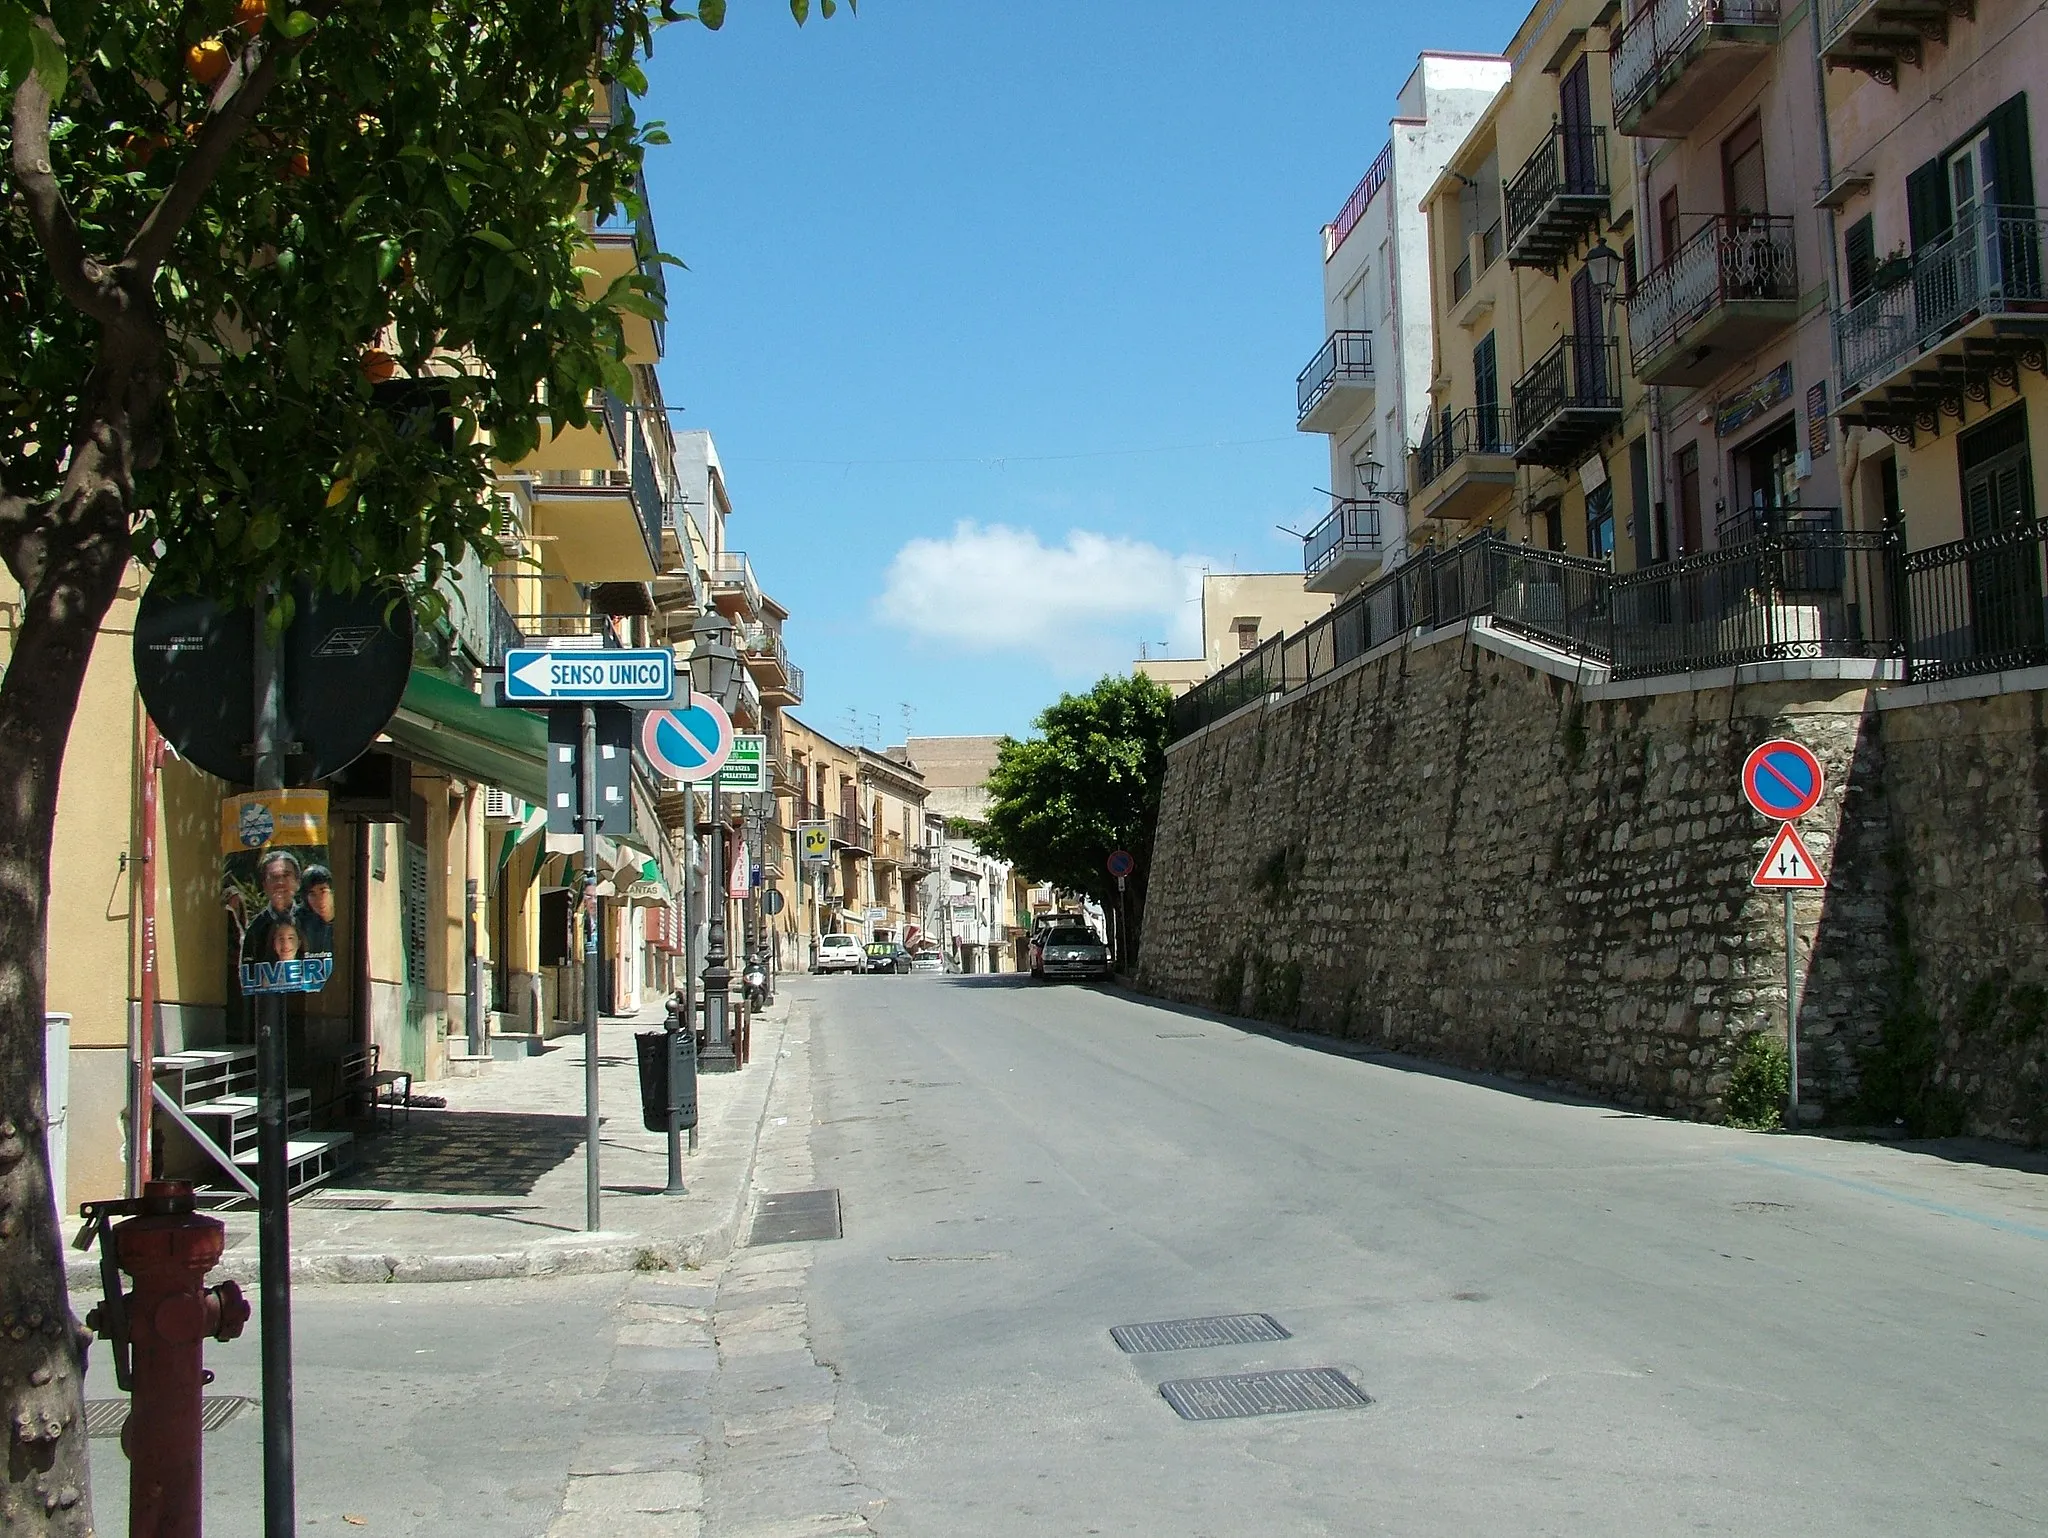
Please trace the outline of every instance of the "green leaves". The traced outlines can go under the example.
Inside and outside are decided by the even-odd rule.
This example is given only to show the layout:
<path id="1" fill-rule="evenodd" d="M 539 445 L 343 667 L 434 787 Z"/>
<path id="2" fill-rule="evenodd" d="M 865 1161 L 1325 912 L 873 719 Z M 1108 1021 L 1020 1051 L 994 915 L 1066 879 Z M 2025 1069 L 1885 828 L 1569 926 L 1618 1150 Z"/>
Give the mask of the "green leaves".
<path id="1" fill-rule="evenodd" d="M 8 94 L 33 72 L 54 101 L 61 100 L 67 80 L 68 60 L 57 40 L 22 0 L 0 0 L 0 90 Z"/>
<path id="2" fill-rule="evenodd" d="M 715 31 L 723 27 L 726 13 L 726 0 L 699 0 L 696 14 L 698 19 L 707 29 Z"/>

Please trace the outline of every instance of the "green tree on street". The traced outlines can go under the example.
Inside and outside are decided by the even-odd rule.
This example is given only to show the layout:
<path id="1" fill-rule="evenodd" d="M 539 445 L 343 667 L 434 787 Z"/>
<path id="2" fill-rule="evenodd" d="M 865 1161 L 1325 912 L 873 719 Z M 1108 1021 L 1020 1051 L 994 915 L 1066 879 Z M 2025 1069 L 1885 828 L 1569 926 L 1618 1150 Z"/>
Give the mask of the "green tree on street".
<path id="1" fill-rule="evenodd" d="M 48 1175 L 43 1017 L 50 861 L 61 763 L 98 629 L 132 560 L 171 586 L 240 602 L 303 580 L 333 591 L 378 586 L 434 615 L 443 573 L 466 553 L 499 555 L 486 489 L 493 461 L 517 462 L 546 434 L 588 422 L 594 390 L 630 391 L 621 316 L 661 314 L 653 280 L 637 273 L 592 297 L 578 259 L 590 219 L 638 214 L 643 150 L 661 136 L 632 110 L 657 25 L 691 16 L 671 0 L 0 0 L 0 555 L 22 591 L 0 702 L 0 1123 L 0 1396 L 8 1437 L 0 1532 L 84 1534 L 92 1529 L 81 1391 L 83 1339 L 69 1304 Z M 724 0 L 702 0 L 693 19 L 718 26 Z"/>
<path id="2" fill-rule="evenodd" d="M 1143 676 L 1106 676 L 1085 694 L 1066 694 L 1036 717 L 1037 735 L 1024 739 L 1004 738 L 987 784 L 992 800 L 976 841 L 988 853 L 1010 861 L 1030 878 L 1097 897 L 1112 915 L 1117 911 L 1117 888 L 1104 863 L 1114 850 L 1127 850 L 1137 861 L 1125 895 L 1130 932 L 1122 944 L 1125 957 L 1133 956 L 1140 936 L 1165 760 L 1172 695 L 1166 688 Z"/>

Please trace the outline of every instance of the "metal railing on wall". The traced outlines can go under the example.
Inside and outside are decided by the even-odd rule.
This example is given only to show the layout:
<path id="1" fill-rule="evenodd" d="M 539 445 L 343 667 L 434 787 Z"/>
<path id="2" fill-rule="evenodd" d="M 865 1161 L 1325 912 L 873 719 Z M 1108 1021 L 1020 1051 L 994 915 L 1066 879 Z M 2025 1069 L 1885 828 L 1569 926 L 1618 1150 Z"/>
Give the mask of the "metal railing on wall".
<path id="1" fill-rule="evenodd" d="M 1398 638 L 1478 617 L 1609 670 L 1612 679 L 1670 676 L 1774 660 L 1848 658 L 1901 664 L 1890 681 L 1920 682 L 2048 665 L 2048 523 L 2039 522 L 1908 554 L 1900 533 L 1843 530 L 1836 509 L 1756 510 L 1722 525 L 1724 543 L 1715 549 L 1621 574 L 1606 562 L 1518 545 L 1489 530 L 1443 550 L 1427 550 L 1292 635 L 1276 636 L 1182 695 L 1173 705 L 1172 736 L 1182 738 L 1252 702 L 1291 692 Z"/>

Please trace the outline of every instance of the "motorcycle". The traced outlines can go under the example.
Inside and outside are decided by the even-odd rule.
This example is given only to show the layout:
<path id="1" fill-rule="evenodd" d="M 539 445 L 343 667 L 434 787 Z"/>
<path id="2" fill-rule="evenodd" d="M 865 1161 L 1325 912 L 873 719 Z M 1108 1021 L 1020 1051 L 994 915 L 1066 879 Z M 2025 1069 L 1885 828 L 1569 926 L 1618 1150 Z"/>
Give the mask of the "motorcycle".
<path id="1" fill-rule="evenodd" d="M 768 978 L 764 962 L 757 956 L 749 959 L 743 977 L 745 996 L 750 1010 L 758 1011 L 766 1005 L 769 993 Z"/>

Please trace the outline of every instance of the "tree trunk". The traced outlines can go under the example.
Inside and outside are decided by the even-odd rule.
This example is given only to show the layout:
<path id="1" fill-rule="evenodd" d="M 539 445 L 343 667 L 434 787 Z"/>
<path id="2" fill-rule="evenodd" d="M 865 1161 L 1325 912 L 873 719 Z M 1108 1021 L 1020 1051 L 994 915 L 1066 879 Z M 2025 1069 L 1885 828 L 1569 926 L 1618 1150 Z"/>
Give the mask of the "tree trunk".
<path id="1" fill-rule="evenodd" d="M 0 1531 L 10 1538 L 79 1537 L 93 1533 L 82 1384 L 87 1336 L 72 1315 L 66 1282 L 64 1241 L 53 1200 L 46 1135 L 45 992 L 49 881 L 60 770 L 94 642 L 126 568 L 133 487 L 130 425 L 146 415 L 156 392 L 133 371 L 111 385 L 103 361 L 98 390 L 90 388 L 61 498 L 39 523 L 35 558 L 9 561 L 25 579 L 20 627 L 0 688 L 0 1402 L 8 1427 L 6 1479 L 0 1483 Z"/>

